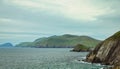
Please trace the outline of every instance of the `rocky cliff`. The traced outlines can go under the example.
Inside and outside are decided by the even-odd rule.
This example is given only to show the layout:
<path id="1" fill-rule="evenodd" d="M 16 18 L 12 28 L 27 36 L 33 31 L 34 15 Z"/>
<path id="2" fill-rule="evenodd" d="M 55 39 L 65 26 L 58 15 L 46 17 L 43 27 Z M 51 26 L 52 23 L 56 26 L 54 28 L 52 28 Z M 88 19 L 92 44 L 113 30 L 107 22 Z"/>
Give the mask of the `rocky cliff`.
<path id="1" fill-rule="evenodd" d="M 96 48 L 91 52 L 87 55 L 86 60 L 87 62 L 98 63 L 99 63 L 107 65 L 114 65 L 118 67 L 119 67 L 120 63 L 120 31 L 116 33 L 102 42 L 98 44 Z M 113 68 L 116 69 L 118 68 Z"/>

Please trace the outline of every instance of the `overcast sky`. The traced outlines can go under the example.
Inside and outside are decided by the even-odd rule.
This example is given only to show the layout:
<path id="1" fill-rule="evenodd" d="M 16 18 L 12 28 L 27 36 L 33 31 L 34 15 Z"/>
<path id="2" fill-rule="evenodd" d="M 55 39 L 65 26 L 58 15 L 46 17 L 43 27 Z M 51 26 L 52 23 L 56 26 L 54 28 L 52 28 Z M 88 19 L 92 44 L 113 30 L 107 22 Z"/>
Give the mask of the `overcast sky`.
<path id="1" fill-rule="evenodd" d="M 90 36 L 97 39 L 103 40 L 116 32 L 120 30 L 120 0 L 0 0 L 0 43 L 11 42 L 15 44 L 21 42 L 28 41 L 32 41 L 40 37 L 46 37 L 54 35 L 70 34 L 79 35 L 85 35 Z"/>

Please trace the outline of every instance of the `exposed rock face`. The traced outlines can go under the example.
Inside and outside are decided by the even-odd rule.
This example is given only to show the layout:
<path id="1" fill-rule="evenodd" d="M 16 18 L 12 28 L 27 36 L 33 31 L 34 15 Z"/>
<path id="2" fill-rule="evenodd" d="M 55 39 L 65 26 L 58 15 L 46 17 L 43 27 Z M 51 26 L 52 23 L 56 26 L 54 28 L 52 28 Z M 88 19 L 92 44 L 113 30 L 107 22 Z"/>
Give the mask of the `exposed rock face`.
<path id="1" fill-rule="evenodd" d="M 97 46 L 94 50 L 87 55 L 86 60 L 87 62 L 98 63 L 109 65 L 118 65 L 116 66 L 120 65 L 120 31 L 116 33 L 112 36 L 108 38 L 99 44 Z"/>
<path id="2" fill-rule="evenodd" d="M 120 69 L 120 62 L 119 62 L 115 64 L 113 68 L 110 69 Z"/>

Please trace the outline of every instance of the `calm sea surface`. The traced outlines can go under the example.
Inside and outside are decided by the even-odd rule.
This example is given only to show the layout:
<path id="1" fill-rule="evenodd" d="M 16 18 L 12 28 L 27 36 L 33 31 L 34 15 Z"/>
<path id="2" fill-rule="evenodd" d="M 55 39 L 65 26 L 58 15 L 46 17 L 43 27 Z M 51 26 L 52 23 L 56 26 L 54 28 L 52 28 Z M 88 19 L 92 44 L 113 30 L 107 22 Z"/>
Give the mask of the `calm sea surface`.
<path id="1" fill-rule="evenodd" d="M 71 48 L 0 48 L 0 69 L 100 69 L 107 68 L 107 66 L 102 66 L 99 64 L 92 64 L 80 61 L 77 60 L 81 60 L 84 59 L 87 54 L 87 52 L 70 52 Z"/>

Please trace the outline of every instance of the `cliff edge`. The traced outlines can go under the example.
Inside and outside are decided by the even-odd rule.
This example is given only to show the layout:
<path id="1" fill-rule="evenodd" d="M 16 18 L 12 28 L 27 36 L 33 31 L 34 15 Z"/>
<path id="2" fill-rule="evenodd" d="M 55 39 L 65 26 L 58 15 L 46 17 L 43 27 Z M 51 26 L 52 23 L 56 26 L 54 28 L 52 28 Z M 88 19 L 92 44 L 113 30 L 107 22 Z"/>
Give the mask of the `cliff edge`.
<path id="1" fill-rule="evenodd" d="M 102 42 L 98 44 L 94 50 L 89 53 L 86 57 L 86 61 L 89 62 L 95 63 L 99 63 L 107 65 L 115 65 L 120 66 L 120 31 L 119 31 L 113 35 Z"/>

